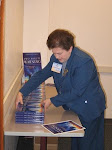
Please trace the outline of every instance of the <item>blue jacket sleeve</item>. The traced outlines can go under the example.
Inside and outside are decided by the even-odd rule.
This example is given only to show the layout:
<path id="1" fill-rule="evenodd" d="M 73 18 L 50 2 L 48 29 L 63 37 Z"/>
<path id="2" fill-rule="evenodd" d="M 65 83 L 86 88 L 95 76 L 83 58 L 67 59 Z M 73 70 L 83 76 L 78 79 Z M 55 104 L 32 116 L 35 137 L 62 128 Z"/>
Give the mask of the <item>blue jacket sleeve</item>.
<path id="1" fill-rule="evenodd" d="M 40 71 L 35 73 L 31 78 L 20 90 L 20 92 L 24 95 L 22 96 L 27 96 L 29 94 L 35 89 L 42 83 L 47 79 L 52 76 L 51 66 L 52 64 L 50 61 L 45 68 L 44 68 Z"/>
<path id="2" fill-rule="evenodd" d="M 97 73 L 96 68 L 94 64 L 93 60 L 88 60 L 88 61 L 79 67 L 75 68 L 71 77 L 71 80 L 70 78 L 72 88 L 69 88 L 71 89 L 67 91 L 57 95 L 57 96 L 50 98 L 52 103 L 57 107 L 66 104 L 75 100 L 77 100 L 83 95 L 87 88 L 91 83 L 91 82 L 95 82 L 95 80 L 97 77 Z M 63 88 L 66 88 L 62 86 L 62 89 L 64 92 Z"/>

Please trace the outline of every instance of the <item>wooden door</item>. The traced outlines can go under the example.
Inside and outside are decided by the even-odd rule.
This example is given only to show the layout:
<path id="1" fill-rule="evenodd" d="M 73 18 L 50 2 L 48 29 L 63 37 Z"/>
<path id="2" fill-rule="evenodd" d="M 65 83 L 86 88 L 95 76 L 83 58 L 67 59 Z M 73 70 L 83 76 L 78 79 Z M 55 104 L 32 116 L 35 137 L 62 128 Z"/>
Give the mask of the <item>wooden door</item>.
<path id="1" fill-rule="evenodd" d="M 0 0 L 0 150 L 3 150 L 3 144 L 4 146 L 3 141 L 3 130 L 4 132 L 3 127 L 3 56 L 4 42 L 4 37 L 3 33 L 5 32 L 3 32 L 4 28 L 3 30 L 4 25 L 3 27 L 4 17 L 4 0 Z"/>

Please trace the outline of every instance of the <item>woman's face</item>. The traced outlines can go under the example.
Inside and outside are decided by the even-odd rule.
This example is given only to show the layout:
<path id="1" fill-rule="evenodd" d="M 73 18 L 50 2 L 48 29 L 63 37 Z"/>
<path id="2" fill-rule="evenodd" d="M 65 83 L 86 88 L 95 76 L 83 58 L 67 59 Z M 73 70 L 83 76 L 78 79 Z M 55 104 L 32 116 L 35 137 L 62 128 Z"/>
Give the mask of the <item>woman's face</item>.
<path id="1" fill-rule="evenodd" d="M 53 48 L 52 51 L 54 55 L 56 58 L 57 60 L 58 58 L 59 62 L 63 63 L 67 61 L 69 58 L 71 54 L 73 46 L 72 48 L 72 45 L 68 51 L 67 51 L 64 49 L 57 47 L 59 48 Z"/>

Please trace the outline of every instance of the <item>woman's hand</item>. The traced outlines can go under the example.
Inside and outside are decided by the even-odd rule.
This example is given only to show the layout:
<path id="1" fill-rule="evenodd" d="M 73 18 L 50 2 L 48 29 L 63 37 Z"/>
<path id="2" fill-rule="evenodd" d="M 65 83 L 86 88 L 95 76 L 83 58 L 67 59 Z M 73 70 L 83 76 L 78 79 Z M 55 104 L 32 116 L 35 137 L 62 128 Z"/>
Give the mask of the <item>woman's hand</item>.
<path id="1" fill-rule="evenodd" d="M 22 104 L 23 104 L 23 97 L 21 92 L 20 91 L 17 95 L 16 100 L 16 110 L 17 108 L 17 107 L 19 103 Z"/>
<path id="2" fill-rule="evenodd" d="M 41 104 L 44 108 L 45 111 L 48 109 L 51 104 L 52 104 L 50 99 L 47 99 L 43 101 L 42 100 Z"/>

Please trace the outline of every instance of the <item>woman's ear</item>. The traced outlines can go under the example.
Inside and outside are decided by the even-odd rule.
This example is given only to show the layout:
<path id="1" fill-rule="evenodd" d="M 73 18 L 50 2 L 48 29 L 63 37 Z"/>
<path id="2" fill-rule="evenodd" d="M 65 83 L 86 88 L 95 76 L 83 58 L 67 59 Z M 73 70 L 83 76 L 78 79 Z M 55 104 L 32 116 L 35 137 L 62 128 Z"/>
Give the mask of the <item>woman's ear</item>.
<path id="1" fill-rule="evenodd" d="M 73 46 L 71 46 L 69 50 L 70 54 L 72 52 Z"/>

